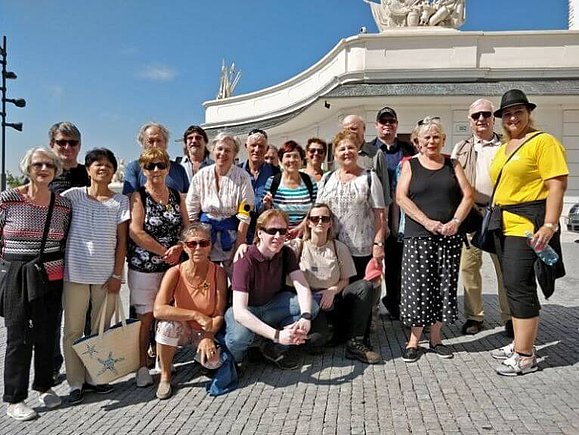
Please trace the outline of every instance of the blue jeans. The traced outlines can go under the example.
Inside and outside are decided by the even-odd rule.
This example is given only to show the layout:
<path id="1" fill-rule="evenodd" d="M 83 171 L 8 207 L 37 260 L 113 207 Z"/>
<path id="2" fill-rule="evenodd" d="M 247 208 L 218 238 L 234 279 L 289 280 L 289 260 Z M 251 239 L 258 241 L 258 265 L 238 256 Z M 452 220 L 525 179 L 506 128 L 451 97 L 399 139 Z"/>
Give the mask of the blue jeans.
<path id="1" fill-rule="evenodd" d="M 259 319 L 263 322 L 274 328 L 282 328 L 295 322 L 300 318 L 301 312 L 296 294 L 291 292 L 281 292 L 275 296 L 272 300 L 265 304 L 260 306 L 248 306 L 248 310 Z M 236 362 L 241 362 L 243 359 L 247 350 L 256 339 L 256 333 L 242 325 L 234 319 L 233 307 L 230 307 L 225 314 L 226 330 L 225 340 L 227 347 L 233 356 Z M 317 303 L 313 301 L 310 313 L 315 317 L 319 310 Z"/>

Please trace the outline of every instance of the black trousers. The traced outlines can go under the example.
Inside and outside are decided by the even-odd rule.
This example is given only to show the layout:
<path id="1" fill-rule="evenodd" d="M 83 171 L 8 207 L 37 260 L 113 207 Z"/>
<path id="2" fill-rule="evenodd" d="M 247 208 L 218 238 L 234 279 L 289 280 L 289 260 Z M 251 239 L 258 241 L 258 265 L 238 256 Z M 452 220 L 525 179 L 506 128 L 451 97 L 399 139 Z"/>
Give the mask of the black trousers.
<path id="1" fill-rule="evenodd" d="M 317 317 L 326 315 L 329 322 L 334 325 L 334 339 L 339 342 L 345 341 L 351 338 L 368 338 L 371 317 L 373 298 L 373 287 L 370 282 L 363 280 L 358 280 L 348 285 L 334 300 L 334 309 L 331 311 L 320 311 Z"/>
<path id="2" fill-rule="evenodd" d="M 55 346 L 57 321 L 58 312 L 55 311 L 42 322 L 34 323 L 31 328 L 29 324 L 16 324 L 7 326 L 7 340 L 4 367 L 4 390 L 3 401 L 10 403 L 19 403 L 27 398 L 32 355 L 34 351 L 34 372 L 33 391 L 45 392 L 53 386 L 53 366 L 54 360 L 53 355 Z"/>
<path id="3" fill-rule="evenodd" d="M 391 233 L 385 242 L 385 273 L 384 277 L 386 286 L 386 295 L 382 300 L 384 305 L 391 315 L 398 317 L 400 312 L 401 282 L 401 273 L 403 250 L 403 243 L 399 241 L 397 236 Z"/>

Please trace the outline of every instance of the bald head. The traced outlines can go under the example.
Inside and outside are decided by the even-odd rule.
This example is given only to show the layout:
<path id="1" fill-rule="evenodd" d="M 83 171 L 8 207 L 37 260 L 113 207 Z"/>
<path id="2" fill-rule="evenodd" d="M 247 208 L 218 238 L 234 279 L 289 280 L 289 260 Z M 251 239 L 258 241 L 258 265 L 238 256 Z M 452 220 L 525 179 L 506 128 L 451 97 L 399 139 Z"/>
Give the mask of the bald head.
<path id="1" fill-rule="evenodd" d="M 365 123 L 364 119 L 360 116 L 356 115 L 347 115 L 342 122 L 342 128 L 351 132 L 355 134 L 357 138 L 358 143 L 356 145 L 360 148 L 364 144 L 365 140 Z"/>

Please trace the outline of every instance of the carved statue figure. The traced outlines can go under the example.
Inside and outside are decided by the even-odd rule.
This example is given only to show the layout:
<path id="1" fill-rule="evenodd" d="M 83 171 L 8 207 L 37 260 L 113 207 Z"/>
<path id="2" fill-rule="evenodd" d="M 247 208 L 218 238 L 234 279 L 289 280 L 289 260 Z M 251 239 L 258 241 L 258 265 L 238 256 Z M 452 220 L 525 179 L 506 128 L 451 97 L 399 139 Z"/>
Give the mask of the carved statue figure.
<path id="1" fill-rule="evenodd" d="M 217 99 L 223 99 L 232 96 L 234 89 L 237 85 L 239 81 L 241 75 L 240 71 L 235 72 L 235 65 L 233 62 L 228 70 L 225 64 L 224 59 L 222 62 L 220 80 L 219 91 L 218 89 Z"/>
<path id="2" fill-rule="evenodd" d="M 381 32 L 396 27 L 434 26 L 456 28 L 460 27 L 464 23 L 465 17 L 465 0 L 380 0 L 380 4 L 370 0 L 363 0 L 370 5 L 370 7 L 377 26 Z"/>
<path id="3" fill-rule="evenodd" d="M 113 176 L 112 181 L 112 183 L 122 183 L 124 182 L 124 178 L 125 168 L 126 168 L 124 159 L 120 159 L 118 165 L 117 170 Z"/>

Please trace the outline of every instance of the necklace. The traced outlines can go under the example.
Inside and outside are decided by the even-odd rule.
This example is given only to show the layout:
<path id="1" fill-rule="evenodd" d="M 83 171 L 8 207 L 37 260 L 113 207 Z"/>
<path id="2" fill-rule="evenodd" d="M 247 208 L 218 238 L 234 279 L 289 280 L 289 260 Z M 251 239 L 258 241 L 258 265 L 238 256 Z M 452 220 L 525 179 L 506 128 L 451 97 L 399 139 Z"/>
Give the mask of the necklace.
<path id="1" fill-rule="evenodd" d="M 209 271 L 209 264 L 207 270 L 204 277 L 197 276 L 191 269 L 190 267 L 186 267 L 184 271 L 184 277 L 187 282 L 190 286 L 193 293 L 206 293 L 210 290 L 211 286 L 207 281 L 207 275 Z M 190 277 L 191 273 L 194 276 Z"/>

